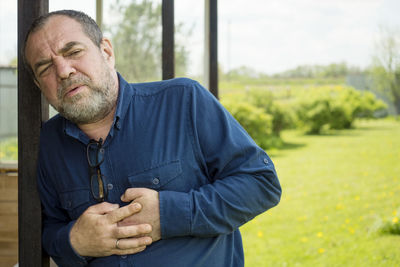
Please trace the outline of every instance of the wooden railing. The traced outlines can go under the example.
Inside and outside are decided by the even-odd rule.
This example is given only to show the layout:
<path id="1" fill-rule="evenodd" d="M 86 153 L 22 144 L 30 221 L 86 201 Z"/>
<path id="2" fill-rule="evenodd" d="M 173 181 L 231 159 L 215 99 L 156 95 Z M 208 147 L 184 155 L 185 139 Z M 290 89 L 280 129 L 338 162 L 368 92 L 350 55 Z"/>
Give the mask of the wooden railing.
<path id="1" fill-rule="evenodd" d="M 14 266 L 18 261 L 18 177 L 16 168 L 9 166 L 5 168 L 4 167 L 0 169 L 0 266 Z"/>

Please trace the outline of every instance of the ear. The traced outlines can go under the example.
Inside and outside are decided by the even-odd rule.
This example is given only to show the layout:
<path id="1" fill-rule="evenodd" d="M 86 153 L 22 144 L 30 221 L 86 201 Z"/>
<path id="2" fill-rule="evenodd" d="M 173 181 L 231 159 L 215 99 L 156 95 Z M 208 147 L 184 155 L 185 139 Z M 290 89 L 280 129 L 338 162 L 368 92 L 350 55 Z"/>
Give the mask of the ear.
<path id="1" fill-rule="evenodd" d="M 100 49 L 103 56 L 105 60 L 112 69 L 116 68 L 115 67 L 115 57 L 113 48 L 110 40 L 109 39 L 104 37 L 101 42 L 100 45 Z"/>

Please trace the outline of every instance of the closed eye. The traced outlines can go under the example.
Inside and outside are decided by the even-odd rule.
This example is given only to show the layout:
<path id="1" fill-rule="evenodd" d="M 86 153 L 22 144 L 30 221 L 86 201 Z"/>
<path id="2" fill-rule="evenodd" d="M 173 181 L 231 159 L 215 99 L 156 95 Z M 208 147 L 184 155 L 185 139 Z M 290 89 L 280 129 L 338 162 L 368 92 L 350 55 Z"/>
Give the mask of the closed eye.
<path id="1" fill-rule="evenodd" d="M 71 51 L 71 52 L 66 55 L 68 56 L 74 56 L 79 54 L 82 50 L 75 50 Z"/>
<path id="2" fill-rule="evenodd" d="M 52 65 L 51 63 L 46 65 L 45 65 L 38 71 L 39 73 L 38 75 L 39 77 L 43 75 Z"/>

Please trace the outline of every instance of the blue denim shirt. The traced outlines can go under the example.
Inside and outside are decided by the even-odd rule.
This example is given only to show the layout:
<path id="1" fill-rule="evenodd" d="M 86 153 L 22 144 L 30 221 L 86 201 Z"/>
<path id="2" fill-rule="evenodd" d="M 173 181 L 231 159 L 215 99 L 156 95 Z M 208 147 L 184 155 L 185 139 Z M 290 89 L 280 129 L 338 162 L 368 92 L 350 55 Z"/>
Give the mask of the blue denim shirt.
<path id="1" fill-rule="evenodd" d="M 78 256 L 69 243 L 69 232 L 75 221 L 88 207 L 97 203 L 91 195 L 86 150 L 89 139 L 76 125 L 58 115 L 44 124 L 41 133 L 40 150 L 38 164 L 38 186 L 43 208 L 43 246 L 59 266 L 114 266 L 213 267 L 244 266 L 244 258 L 241 238 L 238 227 L 280 202 L 281 190 L 273 164 L 267 154 L 255 144 L 246 132 L 212 95 L 197 82 L 182 78 L 159 82 L 135 84 L 129 84 L 119 75 L 119 97 L 113 125 L 104 143 L 105 158 L 100 167 L 109 192 L 107 202 L 123 204 L 120 198 L 126 189 L 132 187 L 145 187 L 159 191 L 161 233 L 162 239 L 147 247 L 143 252 L 131 255 L 90 258 Z"/>

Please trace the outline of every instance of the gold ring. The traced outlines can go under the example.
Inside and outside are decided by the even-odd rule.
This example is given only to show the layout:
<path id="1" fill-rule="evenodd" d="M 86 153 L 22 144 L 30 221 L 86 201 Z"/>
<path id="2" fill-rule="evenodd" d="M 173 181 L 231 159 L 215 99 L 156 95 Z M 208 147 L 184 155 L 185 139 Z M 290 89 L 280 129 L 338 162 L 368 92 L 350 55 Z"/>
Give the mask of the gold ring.
<path id="1" fill-rule="evenodd" d="M 117 239 L 115 245 L 116 249 L 121 249 L 119 247 L 119 243 L 120 239 Z"/>

